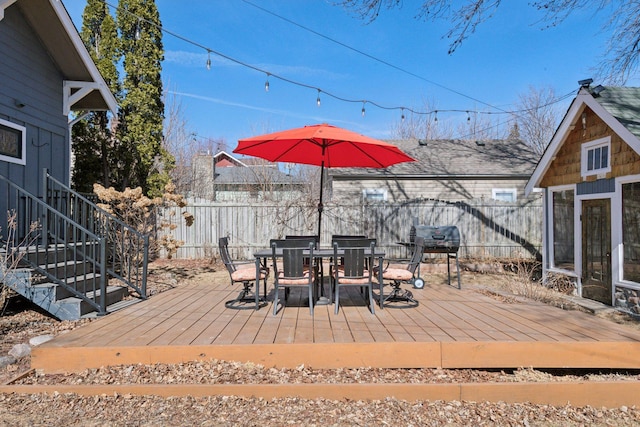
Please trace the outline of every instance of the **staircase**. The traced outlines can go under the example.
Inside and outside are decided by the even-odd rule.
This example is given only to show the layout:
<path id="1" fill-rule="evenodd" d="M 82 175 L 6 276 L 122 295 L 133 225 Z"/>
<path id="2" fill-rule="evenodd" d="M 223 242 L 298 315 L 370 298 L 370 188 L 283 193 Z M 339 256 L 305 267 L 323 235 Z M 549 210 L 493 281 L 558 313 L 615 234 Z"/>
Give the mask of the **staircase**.
<path id="1" fill-rule="evenodd" d="M 44 170 L 45 197 L 39 199 L 0 175 L 0 184 L 9 196 L 9 205 L 15 213 L 13 236 L 20 243 L 10 242 L 0 252 L 2 259 L 13 261 L 13 268 L 0 269 L 0 280 L 8 287 L 61 320 L 74 320 L 79 318 L 104 315 L 146 299 L 146 282 L 149 242 L 149 237 L 138 232 L 55 179 Z"/>

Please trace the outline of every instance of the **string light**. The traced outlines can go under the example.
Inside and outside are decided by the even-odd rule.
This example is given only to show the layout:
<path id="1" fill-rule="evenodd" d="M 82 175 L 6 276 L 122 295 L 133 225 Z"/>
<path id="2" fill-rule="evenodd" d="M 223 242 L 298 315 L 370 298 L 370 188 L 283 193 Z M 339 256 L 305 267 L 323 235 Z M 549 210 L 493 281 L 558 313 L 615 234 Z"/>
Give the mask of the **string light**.
<path id="1" fill-rule="evenodd" d="M 268 92 L 269 92 L 270 85 L 269 82 L 269 75 L 271 74 L 267 73 L 266 77 L 265 86 L 265 91 Z"/>
<path id="2" fill-rule="evenodd" d="M 318 91 L 316 103 L 319 108 L 321 106 L 321 102 L 320 95 L 321 91 L 319 88 Z"/>
<path id="3" fill-rule="evenodd" d="M 401 121 L 404 123 L 405 120 L 404 109 L 403 107 L 401 110 L 402 111 L 401 116 Z"/>
<path id="4" fill-rule="evenodd" d="M 206 67 L 208 71 L 209 70 L 211 69 L 211 65 L 210 50 L 207 50 L 207 55 L 208 55 L 206 63 Z"/>
<path id="5" fill-rule="evenodd" d="M 434 122 L 438 123 L 436 122 L 438 122 L 438 118 L 437 116 L 438 110 L 435 110 L 434 113 Z"/>
<path id="6" fill-rule="evenodd" d="M 154 26 L 162 32 L 207 51 L 207 70 L 210 66 L 210 55 L 212 53 L 222 58 L 242 66 L 261 72 L 285 82 L 302 87 L 318 90 L 317 104 L 319 105 L 319 93 L 324 91 L 324 94 L 340 101 L 352 103 L 361 102 L 363 104 L 361 112 L 365 117 L 365 104 L 369 103 L 381 109 L 390 110 L 403 110 L 402 116 L 405 109 L 413 114 L 420 115 L 426 115 L 435 114 L 434 122 L 438 122 L 437 112 L 467 112 L 467 120 L 470 124 L 469 110 L 457 109 L 452 109 L 428 111 L 422 111 L 404 106 L 384 106 L 369 100 L 365 101 L 345 98 L 336 95 L 311 85 L 295 81 L 241 61 L 210 48 L 160 26 L 155 23 L 125 9 L 125 12 L 138 19 L 138 23 L 135 34 L 137 40 L 140 36 L 140 31 L 143 21 L 149 25 Z M 448 90 L 486 105 L 500 111 L 483 111 L 475 113 L 490 115 L 503 114 L 513 115 L 517 116 L 521 113 L 525 113 L 549 106 L 561 102 L 575 94 L 575 90 L 554 99 L 542 106 L 535 108 L 524 109 L 508 111 L 490 105 L 476 99 L 460 93 L 448 88 L 444 89 Z M 107 1 L 105 4 L 115 10 L 118 10 L 116 6 Z M 269 81 L 265 82 L 265 90 L 268 91 Z M 384 63 L 397 69 L 393 64 Z M 443 86 L 429 81 L 431 83 L 444 88 Z M 412 74 L 413 75 L 426 81 L 426 79 Z"/>

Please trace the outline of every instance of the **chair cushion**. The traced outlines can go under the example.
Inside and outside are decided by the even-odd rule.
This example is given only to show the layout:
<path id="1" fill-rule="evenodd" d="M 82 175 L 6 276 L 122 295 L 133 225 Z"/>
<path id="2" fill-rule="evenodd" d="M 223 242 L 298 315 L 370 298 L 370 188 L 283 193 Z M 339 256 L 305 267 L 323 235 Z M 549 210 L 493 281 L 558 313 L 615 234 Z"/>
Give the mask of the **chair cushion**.
<path id="1" fill-rule="evenodd" d="M 366 270 L 363 271 L 363 277 L 351 278 L 344 277 L 344 271 L 340 269 L 338 271 L 338 279 L 340 284 L 366 285 L 371 283 L 368 276 L 369 272 Z"/>
<path id="2" fill-rule="evenodd" d="M 292 279 L 288 278 L 284 278 L 284 273 L 280 271 L 278 278 L 278 285 L 309 285 L 309 271 L 305 271 L 303 278 L 294 278 Z M 314 282 L 315 277 L 312 274 L 311 281 Z"/>
<path id="3" fill-rule="evenodd" d="M 256 273 L 255 266 L 252 268 L 241 268 L 233 272 L 231 275 L 232 280 L 237 281 L 252 281 L 256 279 Z M 261 270 L 260 279 L 265 279 L 268 274 L 265 270 Z"/>
<path id="4" fill-rule="evenodd" d="M 405 268 L 388 268 L 383 271 L 383 278 L 389 280 L 409 281 L 413 278 L 413 274 Z"/>

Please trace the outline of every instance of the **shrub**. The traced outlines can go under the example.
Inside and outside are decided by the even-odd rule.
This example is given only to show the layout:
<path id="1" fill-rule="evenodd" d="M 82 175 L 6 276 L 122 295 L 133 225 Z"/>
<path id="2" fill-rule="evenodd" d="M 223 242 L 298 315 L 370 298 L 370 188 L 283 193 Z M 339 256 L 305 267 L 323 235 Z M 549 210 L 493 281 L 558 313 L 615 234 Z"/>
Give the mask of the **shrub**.
<path id="1" fill-rule="evenodd" d="M 169 182 L 165 187 L 163 196 L 151 198 L 144 195 L 140 187 L 133 189 L 127 188 L 121 192 L 111 187 L 107 189 L 99 184 L 94 184 L 94 192 L 101 201 L 98 206 L 120 219 L 125 223 L 141 233 L 150 235 L 151 254 L 157 254 L 160 249 L 165 249 L 168 258 L 171 258 L 184 243 L 176 239 L 171 233 L 176 226 L 167 221 L 156 221 L 158 208 L 185 207 L 187 204 L 183 196 L 175 193 L 175 186 Z M 182 215 L 187 226 L 191 226 L 194 221 L 193 214 L 183 210 Z"/>

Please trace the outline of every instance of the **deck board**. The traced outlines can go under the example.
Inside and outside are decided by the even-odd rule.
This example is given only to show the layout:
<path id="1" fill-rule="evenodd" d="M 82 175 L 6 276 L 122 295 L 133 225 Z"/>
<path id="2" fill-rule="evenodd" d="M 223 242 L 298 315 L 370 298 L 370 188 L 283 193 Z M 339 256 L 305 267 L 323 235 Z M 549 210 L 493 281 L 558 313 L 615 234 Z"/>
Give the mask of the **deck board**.
<path id="1" fill-rule="evenodd" d="M 341 293 L 339 313 L 334 313 L 334 305 L 316 305 L 311 317 L 304 290 L 293 289 L 287 301 L 274 316 L 270 291 L 268 305 L 258 309 L 238 310 L 226 308 L 224 302 L 236 296 L 239 290 L 224 281 L 205 284 L 186 284 L 154 296 L 138 304 L 96 320 L 33 349 L 32 366 L 37 369 L 60 371 L 91 365 L 100 366 L 125 360 L 182 360 L 201 357 L 232 358 L 259 363 L 292 364 L 304 363 L 319 367 L 338 366 L 444 367 L 447 363 L 454 367 L 504 364 L 513 367 L 542 365 L 564 367 L 577 363 L 584 367 L 608 362 L 640 370 L 640 360 L 627 355 L 640 352 L 640 331 L 578 311 L 569 311 L 527 300 L 515 302 L 495 299 L 469 288 L 458 289 L 445 284 L 431 283 L 419 290 L 411 289 L 419 304 L 415 307 L 402 307 L 402 303 L 386 305 L 382 310 L 376 303 L 374 315 L 370 312 L 366 297 L 357 287 L 346 287 Z"/>

